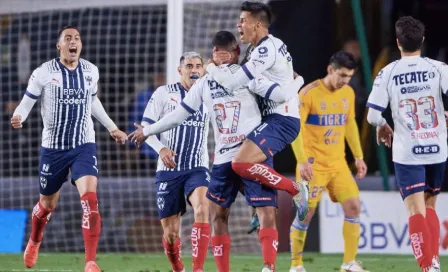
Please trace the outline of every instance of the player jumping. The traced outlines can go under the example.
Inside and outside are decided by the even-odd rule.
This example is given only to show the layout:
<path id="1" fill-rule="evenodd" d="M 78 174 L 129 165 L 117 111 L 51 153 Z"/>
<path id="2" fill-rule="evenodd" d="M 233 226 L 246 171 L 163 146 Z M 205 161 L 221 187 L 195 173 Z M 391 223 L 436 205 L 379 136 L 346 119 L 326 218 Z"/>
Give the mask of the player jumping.
<path id="1" fill-rule="evenodd" d="M 156 195 L 159 217 L 163 230 L 163 237 L 162 241 L 165 252 L 175 272 L 184 271 L 184 267 L 180 254 L 181 244 L 179 236 L 180 226 L 180 217 L 186 212 L 186 200 L 192 206 L 194 213 L 194 222 L 191 235 L 193 266 L 193 272 L 203 271 L 203 266 L 206 258 L 210 236 L 209 211 L 209 201 L 205 198 L 210 178 L 208 169 L 209 163 L 207 144 L 207 139 L 209 127 L 209 117 L 208 108 L 202 104 L 190 117 L 176 127 L 162 133 L 160 142 L 155 135 L 149 137 L 146 141 L 159 155 L 156 177 L 156 185 L 157 191 Z M 204 74 L 202 57 L 196 52 L 186 52 L 181 56 L 178 71 L 181 77 L 180 83 L 171 84 L 159 87 L 154 93 L 147 105 L 143 118 L 142 126 L 147 126 L 154 123 L 179 107 L 195 81 Z"/>
<path id="2" fill-rule="evenodd" d="M 212 75 L 208 74 L 196 82 L 190 90 L 179 108 L 152 125 L 140 128 L 130 136 L 133 141 L 141 142 L 147 137 L 143 134 L 152 135 L 169 129 L 180 123 L 204 103 L 207 107 L 213 109 L 212 116 L 216 145 L 214 164 L 212 168 L 212 175 L 207 196 L 212 202 L 210 209 L 213 222 L 214 235 L 211 240 L 214 248 L 215 261 L 220 272 L 230 272 L 229 260 L 230 252 L 230 239 L 228 229 L 228 219 L 231 205 L 234 201 L 242 183 L 244 184 L 244 194 L 249 205 L 256 207 L 261 218 L 267 218 L 273 223 L 271 227 L 262 226 L 260 233 L 260 239 L 265 267 L 262 271 L 274 271 L 278 241 L 273 233 L 277 232 L 275 222 L 277 202 L 277 194 L 276 190 L 263 186 L 259 183 L 240 178 L 232 169 L 231 161 L 239 149 L 247 134 L 260 124 L 261 116 L 254 97 L 249 91 L 255 92 L 259 95 L 281 102 L 287 100 L 291 97 L 296 96 L 296 90 L 302 86 L 304 80 L 300 77 L 281 88 L 278 84 L 261 77 L 251 81 L 245 86 L 236 90 L 231 94 L 214 80 Z M 233 34 L 227 31 L 219 31 L 213 39 L 213 46 L 221 50 L 225 50 L 232 55 L 231 62 L 237 63 L 239 52 L 238 44 Z M 240 69 L 238 65 L 223 65 L 218 68 L 230 72 Z M 272 156 L 267 163 L 272 165 Z"/>
<path id="3" fill-rule="evenodd" d="M 12 127 L 16 129 L 21 128 L 37 99 L 41 96 L 42 102 L 41 110 L 44 127 L 42 135 L 42 142 L 39 171 L 40 199 L 33 209 L 31 234 L 24 255 L 24 263 L 26 267 L 31 268 L 36 264 L 39 250 L 43 237 L 43 231 L 58 201 L 61 187 L 71 171 L 71 180 L 78 190 L 81 198 L 81 206 L 83 210 L 82 223 L 82 229 L 85 246 L 85 272 L 101 272 L 96 262 L 96 252 L 101 230 L 101 218 L 99 213 L 97 196 L 98 168 L 96 153 L 95 136 L 91 114 L 100 121 L 108 130 L 113 138 L 118 142 L 124 144 L 127 139 L 126 134 L 118 129 L 114 122 L 109 118 L 97 96 L 99 75 L 97 66 L 79 57 L 82 49 L 81 35 L 78 29 L 72 26 L 68 26 L 61 29 L 58 36 L 57 48 L 60 56 L 41 65 L 31 75 L 26 92 L 21 102 L 15 111 L 11 120 Z"/>
<path id="4" fill-rule="evenodd" d="M 322 79 L 317 80 L 309 84 L 301 90 L 299 95 L 301 122 L 301 134 L 306 144 L 303 150 L 298 143 L 299 138 L 291 144 L 298 163 L 297 169 L 305 169 L 312 165 L 312 176 L 310 182 L 309 212 L 303 223 L 297 216 L 291 226 L 290 236 L 292 260 L 290 272 L 304 272 L 303 261 L 303 253 L 308 226 L 314 214 L 323 191 L 327 189 L 333 201 L 338 202 L 342 205 L 345 217 L 343 225 L 344 249 L 344 256 L 341 271 L 361 272 L 365 271 L 356 259 L 360 230 L 360 222 L 359 218 L 360 210 L 359 190 L 345 159 L 345 138 L 348 143 L 356 160 L 357 174 L 358 179 L 364 178 L 367 168 L 363 158 L 358 129 L 355 118 L 355 97 L 354 90 L 348 84 L 355 71 L 356 64 L 351 54 L 344 52 L 337 52 L 330 59 L 327 69 L 328 74 Z M 301 173 L 296 173 L 298 179 Z"/>
<path id="5" fill-rule="evenodd" d="M 442 97 L 442 93 L 446 94 L 448 90 L 448 66 L 444 63 L 421 56 L 421 47 L 424 40 L 425 26 L 419 21 L 409 16 L 399 18 L 395 25 L 395 29 L 398 47 L 401 53 L 401 59 L 391 63 L 379 72 L 374 82 L 373 90 L 369 97 L 367 105 L 369 110 L 367 119 L 369 123 L 377 127 L 377 143 L 383 142 L 387 146 L 392 148 L 396 179 L 409 216 L 409 233 L 413 252 L 422 271 L 426 272 L 440 271 L 439 252 L 440 226 L 439 219 L 435 211 L 435 205 L 444 177 L 445 165 L 447 157 L 447 134 Z M 394 123 L 395 133 L 381 114 L 390 103 Z M 394 139 L 392 145 L 392 135 Z"/>
<path id="6" fill-rule="evenodd" d="M 261 108 L 262 122 L 247 138 L 232 161 L 232 169 L 242 177 L 257 181 L 268 187 L 286 191 L 292 195 L 298 207 L 298 213 L 301 220 L 305 218 L 307 210 L 308 189 L 303 182 L 298 183 L 276 172 L 274 168 L 262 162 L 272 159 L 274 155 L 282 150 L 298 136 L 300 127 L 298 97 L 296 96 L 283 103 L 278 103 L 262 97 L 258 97 L 258 102 Z M 220 85 L 231 91 L 236 89 L 261 75 L 282 86 L 293 81 L 293 74 L 292 59 L 285 44 L 279 39 L 269 34 L 268 29 L 272 16 L 269 6 L 259 2 L 246 2 L 242 4 L 240 17 L 237 27 L 240 34 L 240 40 L 244 43 L 250 43 L 254 49 L 250 55 L 250 59 L 233 74 L 224 71 L 213 64 L 207 65 L 207 70 Z M 271 218 L 263 218 L 259 216 L 260 226 L 260 235 L 269 236 L 273 239 L 277 239 L 278 233 L 274 232 L 266 233 L 261 230 L 267 226 L 272 226 Z M 219 64 L 228 58 L 228 53 L 215 50 L 214 61 Z"/>

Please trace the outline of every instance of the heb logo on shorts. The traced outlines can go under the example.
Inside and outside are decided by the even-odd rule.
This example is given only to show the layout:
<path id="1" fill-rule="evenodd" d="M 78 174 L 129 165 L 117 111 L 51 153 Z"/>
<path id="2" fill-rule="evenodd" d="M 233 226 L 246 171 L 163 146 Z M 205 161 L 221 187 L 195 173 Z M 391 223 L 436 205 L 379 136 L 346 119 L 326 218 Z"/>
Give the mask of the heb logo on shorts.
<path id="1" fill-rule="evenodd" d="M 202 128 L 205 127 L 205 122 L 201 121 L 187 120 L 189 121 L 185 120 L 182 123 L 182 125 L 187 126 L 198 127 Z"/>
<path id="2" fill-rule="evenodd" d="M 253 175 L 257 174 L 260 175 L 269 180 L 269 183 L 275 185 L 281 181 L 281 177 L 270 172 L 270 169 L 263 165 L 259 164 L 254 164 L 249 170 L 250 174 Z"/>

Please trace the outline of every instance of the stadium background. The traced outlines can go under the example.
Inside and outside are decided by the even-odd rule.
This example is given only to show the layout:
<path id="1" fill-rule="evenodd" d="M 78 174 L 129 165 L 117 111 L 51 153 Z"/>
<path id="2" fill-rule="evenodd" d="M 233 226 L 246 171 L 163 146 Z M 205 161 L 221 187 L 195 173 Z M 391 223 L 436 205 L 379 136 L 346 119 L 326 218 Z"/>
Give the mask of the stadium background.
<path id="1" fill-rule="evenodd" d="M 100 97 L 108 113 L 122 130 L 132 132 L 132 122 L 139 120 L 153 89 L 166 82 L 167 50 L 167 1 L 129 1 L 128 5 L 115 1 L 33 1 L 21 0 L 13 1 L 1 0 L 0 5 L 0 88 L 1 94 L 0 113 L 0 212 L 15 222 L 1 227 L 0 240 L 9 242 L 0 244 L 0 252 L 17 252 L 24 248 L 29 232 L 29 214 L 38 197 L 37 179 L 41 130 L 39 107 L 35 106 L 22 131 L 13 131 L 8 123 L 12 113 L 24 93 L 30 72 L 42 63 L 57 56 L 55 45 L 59 28 L 69 24 L 78 26 L 82 32 L 83 46 L 82 57 L 96 64 L 100 71 Z M 366 161 L 369 168 L 367 180 L 359 183 L 361 189 L 372 191 L 395 190 L 390 152 L 378 156 L 369 127 L 364 120 L 364 107 L 370 88 L 369 77 L 389 62 L 399 57 L 395 44 L 393 23 L 400 15 L 412 15 L 422 20 L 427 27 L 424 55 L 447 62 L 448 37 L 439 33 L 447 33 L 448 25 L 441 19 L 448 11 L 448 2 L 441 0 L 370 0 L 361 1 L 337 0 L 291 0 L 287 1 L 269 1 L 275 17 L 270 32 L 284 41 L 293 58 L 294 69 L 305 78 L 306 84 L 325 75 L 327 62 L 334 52 L 343 48 L 355 54 L 359 63 L 359 68 L 351 83 L 356 93 L 357 120 L 361 130 Z M 132 145 L 120 146 L 110 139 L 106 129 L 96 122 L 100 177 L 99 196 L 103 227 L 99 250 L 103 252 L 161 252 L 161 229 L 158 224 L 153 184 L 155 165 L 154 153 L 150 149 L 136 150 Z M 183 51 L 198 51 L 206 58 L 210 57 L 210 43 L 213 33 L 223 29 L 236 32 L 235 26 L 241 1 L 186 0 L 184 6 L 183 17 Z M 65 185 L 60 202 L 47 228 L 42 250 L 50 252 L 83 252 L 79 222 L 81 215 L 78 193 L 69 185 Z M 243 199 L 239 198 L 232 213 L 233 252 L 259 252 L 257 236 L 244 234 L 249 221 L 249 211 Z M 281 193 L 280 226 L 280 251 L 288 251 L 288 228 L 294 213 L 289 197 Z M 276 170 L 293 176 L 295 169 L 295 159 L 289 147 L 275 158 Z M 307 249 L 317 251 L 321 248 L 319 219 L 317 215 L 310 228 Z M 381 162 L 385 162 L 389 170 L 387 182 L 383 182 L 380 173 Z M 188 251 L 189 227 L 183 227 L 184 250 Z M 191 212 L 183 218 L 183 226 L 190 226 Z M 179 56 L 169 56 L 177 60 Z"/>

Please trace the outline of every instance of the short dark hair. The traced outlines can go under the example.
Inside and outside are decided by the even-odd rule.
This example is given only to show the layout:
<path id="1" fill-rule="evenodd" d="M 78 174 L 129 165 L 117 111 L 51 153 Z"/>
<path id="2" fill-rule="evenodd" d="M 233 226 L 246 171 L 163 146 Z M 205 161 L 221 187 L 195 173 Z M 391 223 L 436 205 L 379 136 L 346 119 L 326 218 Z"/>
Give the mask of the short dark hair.
<path id="1" fill-rule="evenodd" d="M 357 65 L 353 55 L 345 51 L 339 51 L 337 52 L 331 56 L 329 63 L 329 65 L 331 65 L 336 69 L 343 68 L 341 67 L 346 68 L 351 70 L 356 68 Z"/>
<path id="2" fill-rule="evenodd" d="M 230 52 L 234 51 L 239 49 L 238 43 L 234 34 L 229 31 L 218 31 L 214 36 L 212 40 L 212 46 L 217 48 L 218 49 L 223 49 Z"/>
<path id="3" fill-rule="evenodd" d="M 261 2 L 254 2 L 246 1 L 242 3 L 240 10 L 248 12 L 253 16 L 263 23 L 268 26 L 271 24 L 272 18 L 272 12 L 269 6 L 270 5 L 265 4 Z"/>
<path id="4" fill-rule="evenodd" d="M 423 38 L 425 33 L 425 28 L 424 24 L 420 21 L 410 16 L 405 16 L 396 21 L 395 28 L 396 36 L 401 46 L 403 51 L 408 52 L 413 52 L 418 51 L 421 47 L 423 42 Z"/>
<path id="5" fill-rule="evenodd" d="M 68 25 L 63 27 L 59 30 L 58 35 L 58 40 L 59 40 L 64 30 L 69 29 L 73 29 L 77 30 L 80 36 L 81 36 L 81 34 L 80 30 L 76 27 L 71 25 Z"/>

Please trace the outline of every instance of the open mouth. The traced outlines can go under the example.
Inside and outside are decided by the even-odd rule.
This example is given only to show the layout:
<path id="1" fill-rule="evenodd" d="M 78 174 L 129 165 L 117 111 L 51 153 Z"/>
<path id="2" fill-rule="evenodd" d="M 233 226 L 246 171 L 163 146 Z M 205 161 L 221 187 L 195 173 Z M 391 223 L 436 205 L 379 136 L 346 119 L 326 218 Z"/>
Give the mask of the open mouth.
<path id="1" fill-rule="evenodd" d="M 71 47 L 70 46 L 69 51 L 70 56 L 76 56 L 77 52 L 77 47 Z"/>
<path id="2" fill-rule="evenodd" d="M 197 75 L 194 75 L 190 76 L 190 79 L 199 79 L 199 76 Z"/>

